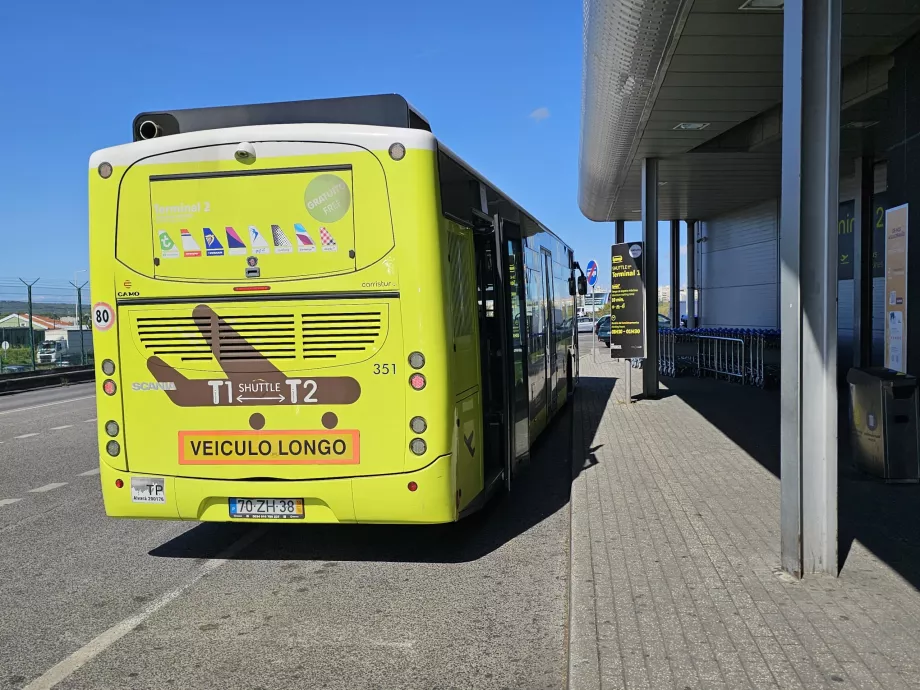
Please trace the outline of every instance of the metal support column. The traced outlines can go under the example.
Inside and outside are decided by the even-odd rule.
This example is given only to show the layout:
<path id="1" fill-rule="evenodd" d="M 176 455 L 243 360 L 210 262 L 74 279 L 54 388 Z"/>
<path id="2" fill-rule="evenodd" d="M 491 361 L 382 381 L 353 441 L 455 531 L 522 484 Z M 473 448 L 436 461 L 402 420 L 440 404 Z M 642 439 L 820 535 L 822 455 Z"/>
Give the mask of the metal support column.
<path id="1" fill-rule="evenodd" d="M 787 0 L 784 6 L 781 238 L 782 371 L 781 376 L 781 557 L 783 569 L 798 577 L 810 572 L 837 574 L 837 433 L 836 338 L 837 213 L 838 207 L 840 88 L 841 74 L 840 48 L 841 0 Z"/>
<path id="2" fill-rule="evenodd" d="M 687 325 L 690 329 L 696 327 L 696 260 L 696 221 L 689 219 L 686 223 L 686 246 L 687 268 Z"/>
<path id="3" fill-rule="evenodd" d="M 865 154 L 856 160 L 857 195 L 855 201 L 855 218 L 853 234 L 854 250 L 853 256 L 854 274 L 853 292 L 854 296 L 853 329 L 853 366 L 858 367 L 870 366 L 871 362 L 872 328 L 872 242 L 874 221 L 872 203 L 874 188 L 874 157 L 870 154 Z"/>
<path id="4" fill-rule="evenodd" d="M 645 302 L 646 338 L 646 357 L 643 370 L 643 393 L 646 398 L 657 399 L 659 390 L 657 317 L 658 303 L 658 160 L 653 158 L 642 159 L 642 180 L 641 197 L 642 237 L 644 244 L 643 274 L 646 298 Z"/>
<path id="5" fill-rule="evenodd" d="M 671 327 L 676 328 L 680 327 L 680 224 L 680 220 L 670 220 L 670 254 L 669 258 L 670 270 L 670 299 L 669 312 Z"/>
<path id="6" fill-rule="evenodd" d="M 625 220 L 615 220 L 615 243 L 619 244 L 625 242 Z"/>

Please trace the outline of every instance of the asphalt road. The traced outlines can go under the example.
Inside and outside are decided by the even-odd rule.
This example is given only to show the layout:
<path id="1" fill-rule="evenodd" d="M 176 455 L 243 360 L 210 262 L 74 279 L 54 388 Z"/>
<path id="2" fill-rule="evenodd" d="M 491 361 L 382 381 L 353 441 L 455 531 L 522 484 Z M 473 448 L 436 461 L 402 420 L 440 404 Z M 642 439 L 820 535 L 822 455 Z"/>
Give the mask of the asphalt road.
<path id="1" fill-rule="evenodd" d="M 420 688 L 564 688 L 566 684 L 571 421 L 567 410 L 537 447 L 533 462 L 508 496 L 501 497 L 479 515 L 456 525 L 432 527 L 233 525 L 114 520 L 104 516 L 97 472 L 95 411 L 92 383 L 0 397 L 0 688 L 266 688 Z"/>

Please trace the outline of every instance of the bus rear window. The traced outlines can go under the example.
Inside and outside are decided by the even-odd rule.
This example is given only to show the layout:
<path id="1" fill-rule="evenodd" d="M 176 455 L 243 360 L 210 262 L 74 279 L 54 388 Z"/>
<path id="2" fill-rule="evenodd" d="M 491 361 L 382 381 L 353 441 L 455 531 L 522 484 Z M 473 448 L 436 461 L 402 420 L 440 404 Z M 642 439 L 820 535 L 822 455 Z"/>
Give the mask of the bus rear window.
<path id="1" fill-rule="evenodd" d="M 208 280 L 231 280 L 243 277 L 246 268 L 258 268 L 262 279 L 301 277 L 342 273 L 354 270 L 354 203 L 351 167 L 343 166 L 323 169 L 280 169 L 246 172 L 193 174 L 150 177 L 150 204 L 152 241 L 157 277 Z"/>

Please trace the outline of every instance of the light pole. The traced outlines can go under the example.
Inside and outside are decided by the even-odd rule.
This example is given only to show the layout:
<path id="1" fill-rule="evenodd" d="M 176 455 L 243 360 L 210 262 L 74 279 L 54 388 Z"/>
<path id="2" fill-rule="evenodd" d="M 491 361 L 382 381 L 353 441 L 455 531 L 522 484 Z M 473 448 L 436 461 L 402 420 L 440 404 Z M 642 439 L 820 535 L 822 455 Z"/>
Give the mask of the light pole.
<path id="1" fill-rule="evenodd" d="M 82 314 L 80 314 L 80 310 L 79 299 L 77 304 L 75 306 L 76 326 L 82 331 Z M 78 274 L 88 271 L 85 269 L 75 270 L 74 277 L 74 281 L 73 281 L 75 288 L 78 283 Z"/>

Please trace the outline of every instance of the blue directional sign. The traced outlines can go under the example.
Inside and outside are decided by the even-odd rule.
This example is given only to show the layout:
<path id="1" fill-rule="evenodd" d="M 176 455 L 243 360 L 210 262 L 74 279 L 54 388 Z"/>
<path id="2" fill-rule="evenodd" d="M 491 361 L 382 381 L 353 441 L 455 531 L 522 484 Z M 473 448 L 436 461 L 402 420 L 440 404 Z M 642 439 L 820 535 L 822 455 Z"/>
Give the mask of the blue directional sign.
<path id="1" fill-rule="evenodd" d="M 586 270 L 586 276 L 588 285 L 593 288 L 597 282 L 598 278 L 598 265 L 595 260 L 591 260 L 587 263 Z"/>

